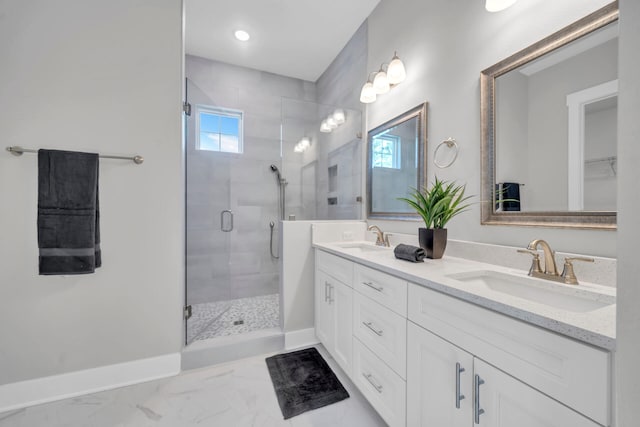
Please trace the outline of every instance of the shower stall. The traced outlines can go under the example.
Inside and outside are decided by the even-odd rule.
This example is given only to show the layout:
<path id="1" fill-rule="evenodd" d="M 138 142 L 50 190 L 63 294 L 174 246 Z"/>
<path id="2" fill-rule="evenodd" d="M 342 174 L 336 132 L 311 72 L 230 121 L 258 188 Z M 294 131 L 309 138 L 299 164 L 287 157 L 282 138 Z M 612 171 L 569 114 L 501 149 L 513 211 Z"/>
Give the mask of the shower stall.
<path id="1" fill-rule="evenodd" d="M 331 219 L 344 217 L 345 204 L 327 206 L 332 196 L 352 199 L 355 215 L 350 218 L 358 218 L 359 206 L 355 196 L 338 195 L 339 191 L 360 192 L 360 160 L 353 161 L 352 156 L 359 159 L 360 140 L 356 138 L 356 132 L 343 126 L 343 132 L 352 134 L 348 143 L 340 145 L 330 142 L 336 139 L 340 129 L 332 136 L 320 132 L 321 119 L 336 108 L 320 105 L 315 102 L 270 95 L 246 97 L 240 84 L 223 87 L 202 76 L 213 66 L 225 67 L 196 58 L 187 57 L 187 70 L 196 76 L 186 80 L 187 100 L 191 110 L 185 125 L 186 199 L 186 307 L 191 316 L 186 320 L 186 344 L 223 338 L 249 336 L 259 333 L 281 333 L 279 276 L 281 245 L 279 234 L 280 221 L 291 219 Z M 329 188 L 327 172 L 331 162 L 342 171 L 346 189 Z M 360 111 L 344 110 L 354 129 L 359 133 L 361 124 Z M 311 141 L 310 147 L 300 152 L 298 142 L 304 137 Z"/>

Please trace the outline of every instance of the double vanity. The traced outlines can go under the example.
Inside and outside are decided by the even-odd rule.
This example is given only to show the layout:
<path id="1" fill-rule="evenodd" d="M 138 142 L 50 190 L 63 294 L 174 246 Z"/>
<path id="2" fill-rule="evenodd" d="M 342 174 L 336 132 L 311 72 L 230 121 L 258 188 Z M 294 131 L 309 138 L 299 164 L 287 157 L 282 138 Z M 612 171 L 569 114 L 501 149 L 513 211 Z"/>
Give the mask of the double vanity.
<path id="1" fill-rule="evenodd" d="M 450 256 L 415 264 L 395 259 L 392 250 L 363 241 L 315 242 L 315 325 L 317 337 L 389 426 L 572 426 L 611 426 L 612 352 L 615 345 L 615 288 L 590 284 L 570 285 L 529 277 L 527 272 Z"/>

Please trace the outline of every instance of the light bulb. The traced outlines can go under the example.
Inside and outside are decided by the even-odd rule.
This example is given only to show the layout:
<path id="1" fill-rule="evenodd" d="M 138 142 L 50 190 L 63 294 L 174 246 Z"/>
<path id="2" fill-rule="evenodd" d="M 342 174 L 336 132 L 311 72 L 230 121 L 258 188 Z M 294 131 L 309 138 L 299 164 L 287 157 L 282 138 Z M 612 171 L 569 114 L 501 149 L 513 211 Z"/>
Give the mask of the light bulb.
<path id="1" fill-rule="evenodd" d="M 298 153 L 302 153 L 304 150 L 304 148 L 303 150 L 300 143 L 297 143 L 294 148 L 294 152 Z"/>
<path id="2" fill-rule="evenodd" d="M 249 40 L 251 38 L 250 37 L 249 33 L 243 30 L 236 30 L 234 33 L 234 35 L 237 40 L 245 42 Z"/>
<path id="3" fill-rule="evenodd" d="M 373 83 L 374 91 L 375 89 L 376 94 L 383 94 L 389 92 L 390 88 L 389 82 L 387 77 L 387 73 L 381 69 L 375 76 Z"/>
<path id="4" fill-rule="evenodd" d="M 331 130 L 336 129 L 338 125 L 333 116 L 328 116 L 330 117 L 327 117 L 326 121 Z"/>
<path id="5" fill-rule="evenodd" d="M 517 0 L 486 0 L 485 7 L 487 11 L 492 12 L 497 12 L 505 9 L 509 7 L 514 4 Z"/>
<path id="6" fill-rule="evenodd" d="M 303 151 L 310 147 L 310 139 L 307 137 L 303 137 L 299 142 L 300 145 Z"/>
<path id="7" fill-rule="evenodd" d="M 320 131 L 324 133 L 327 133 L 331 132 L 332 129 L 331 128 L 328 124 L 326 119 L 321 122 Z"/>
<path id="8" fill-rule="evenodd" d="M 333 113 L 333 118 L 338 125 L 344 124 L 346 120 L 345 113 L 342 109 L 336 109 Z"/>
<path id="9" fill-rule="evenodd" d="M 394 56 L 387 69 L 387 76 L 389 84 L 398 84 L 405 80 L 406 76 L 405 68 L 403 63 L 395 53 Z"/>
<path id="10" fill-rule="evenodd" d="M 376 101 L 376 92 L 374 88 L 372 83 L 368 81 L 364 85 L 361 92 L 360 98 L 360 102 L 365 103 L 371 103 Z"/>

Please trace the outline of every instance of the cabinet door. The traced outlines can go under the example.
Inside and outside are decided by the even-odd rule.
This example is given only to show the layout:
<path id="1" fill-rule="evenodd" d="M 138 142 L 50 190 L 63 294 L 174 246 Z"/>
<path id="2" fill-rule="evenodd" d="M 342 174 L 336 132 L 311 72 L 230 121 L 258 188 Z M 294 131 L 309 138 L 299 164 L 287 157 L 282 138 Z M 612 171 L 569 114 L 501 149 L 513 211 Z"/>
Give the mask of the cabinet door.
<path id="1" fill-rule="evenodd" d="M 319 270 L 316 270 L 315 289 L 315 330 L 316 336 L 321 343 L 326 347 L 328 351 L 332 352 L 333 345 L 333 323 L 331 311 L 331 307 L 329 303 L 329 288 L 331 279 L 327 274 Z"/>
<path id="2" fill-rule="evenodd" d="M 474 386 L 476 390 L 477 403 L 474 408 L 474 425 L 483 426 L 556 427 L 598 427 L 598 424 L 523 383 L 495 368 L 479 359 L 474 359 Z"/>
<path id="3" fill-rule="evenodd" d="M 353 290 L 349 287 L 335 280 L 330 282 L 329 299 L 333 316 L 333 333 L 334 341 L 333 356 L 344 371 L 351 376 L 353 339 L 353 326 L 352 322 L 353 310 Z"/>
<path id="4" fill-rule="evenodd" d="M 408 322 L 407 379 L 407 426 L 418 426 L 431 427 L 436 426 L 459 427 L 470 427 L 472 423 L 473 395 L 472 385 L 473 367 L 473 357 L 468 353 L 411 322 Z M 505 426 L 520 426 L 516 424 L 501 424 Z M 485 424 L 497 426 L 499 424 Z"/>

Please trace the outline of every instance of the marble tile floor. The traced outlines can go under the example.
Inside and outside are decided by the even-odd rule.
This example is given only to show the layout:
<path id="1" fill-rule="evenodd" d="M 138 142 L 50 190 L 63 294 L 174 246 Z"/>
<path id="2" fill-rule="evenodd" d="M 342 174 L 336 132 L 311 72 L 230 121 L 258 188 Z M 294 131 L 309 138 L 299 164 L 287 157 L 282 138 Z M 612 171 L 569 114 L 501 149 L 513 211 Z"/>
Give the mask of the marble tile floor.
<path id="1" fill-rule="evenodd" d="M 305 413 L 287 420 L 282 417 L 264 359 L 268 354 L 201 369 L 184 372 L 174 377 L 35 406 L 0 414 L 0 427 L 181 427 L 196 426 L 229 427 L 259 426 L 264 427 L 278 426 L 301 427 L 369 427 L 386 426 L 384 422 L 340 369 L 322 346 L 318 345 L 319 350 L 350 394 L 350 398 L 334 404 Z"/>
<path id="2" fill-rule="evenodd" d="M 279 294 L 266 295 L 225 301 L 197 304 L 192 305 L 192 317 L 188 320 L 187 337 L 187 342 L 190 343 L 196 340 L 204 340 L 224 336 L 235 335 L 258 330 L 279 327 Z M 243 320 L 243 324 L 234 324 L 239 320 Z"/>

